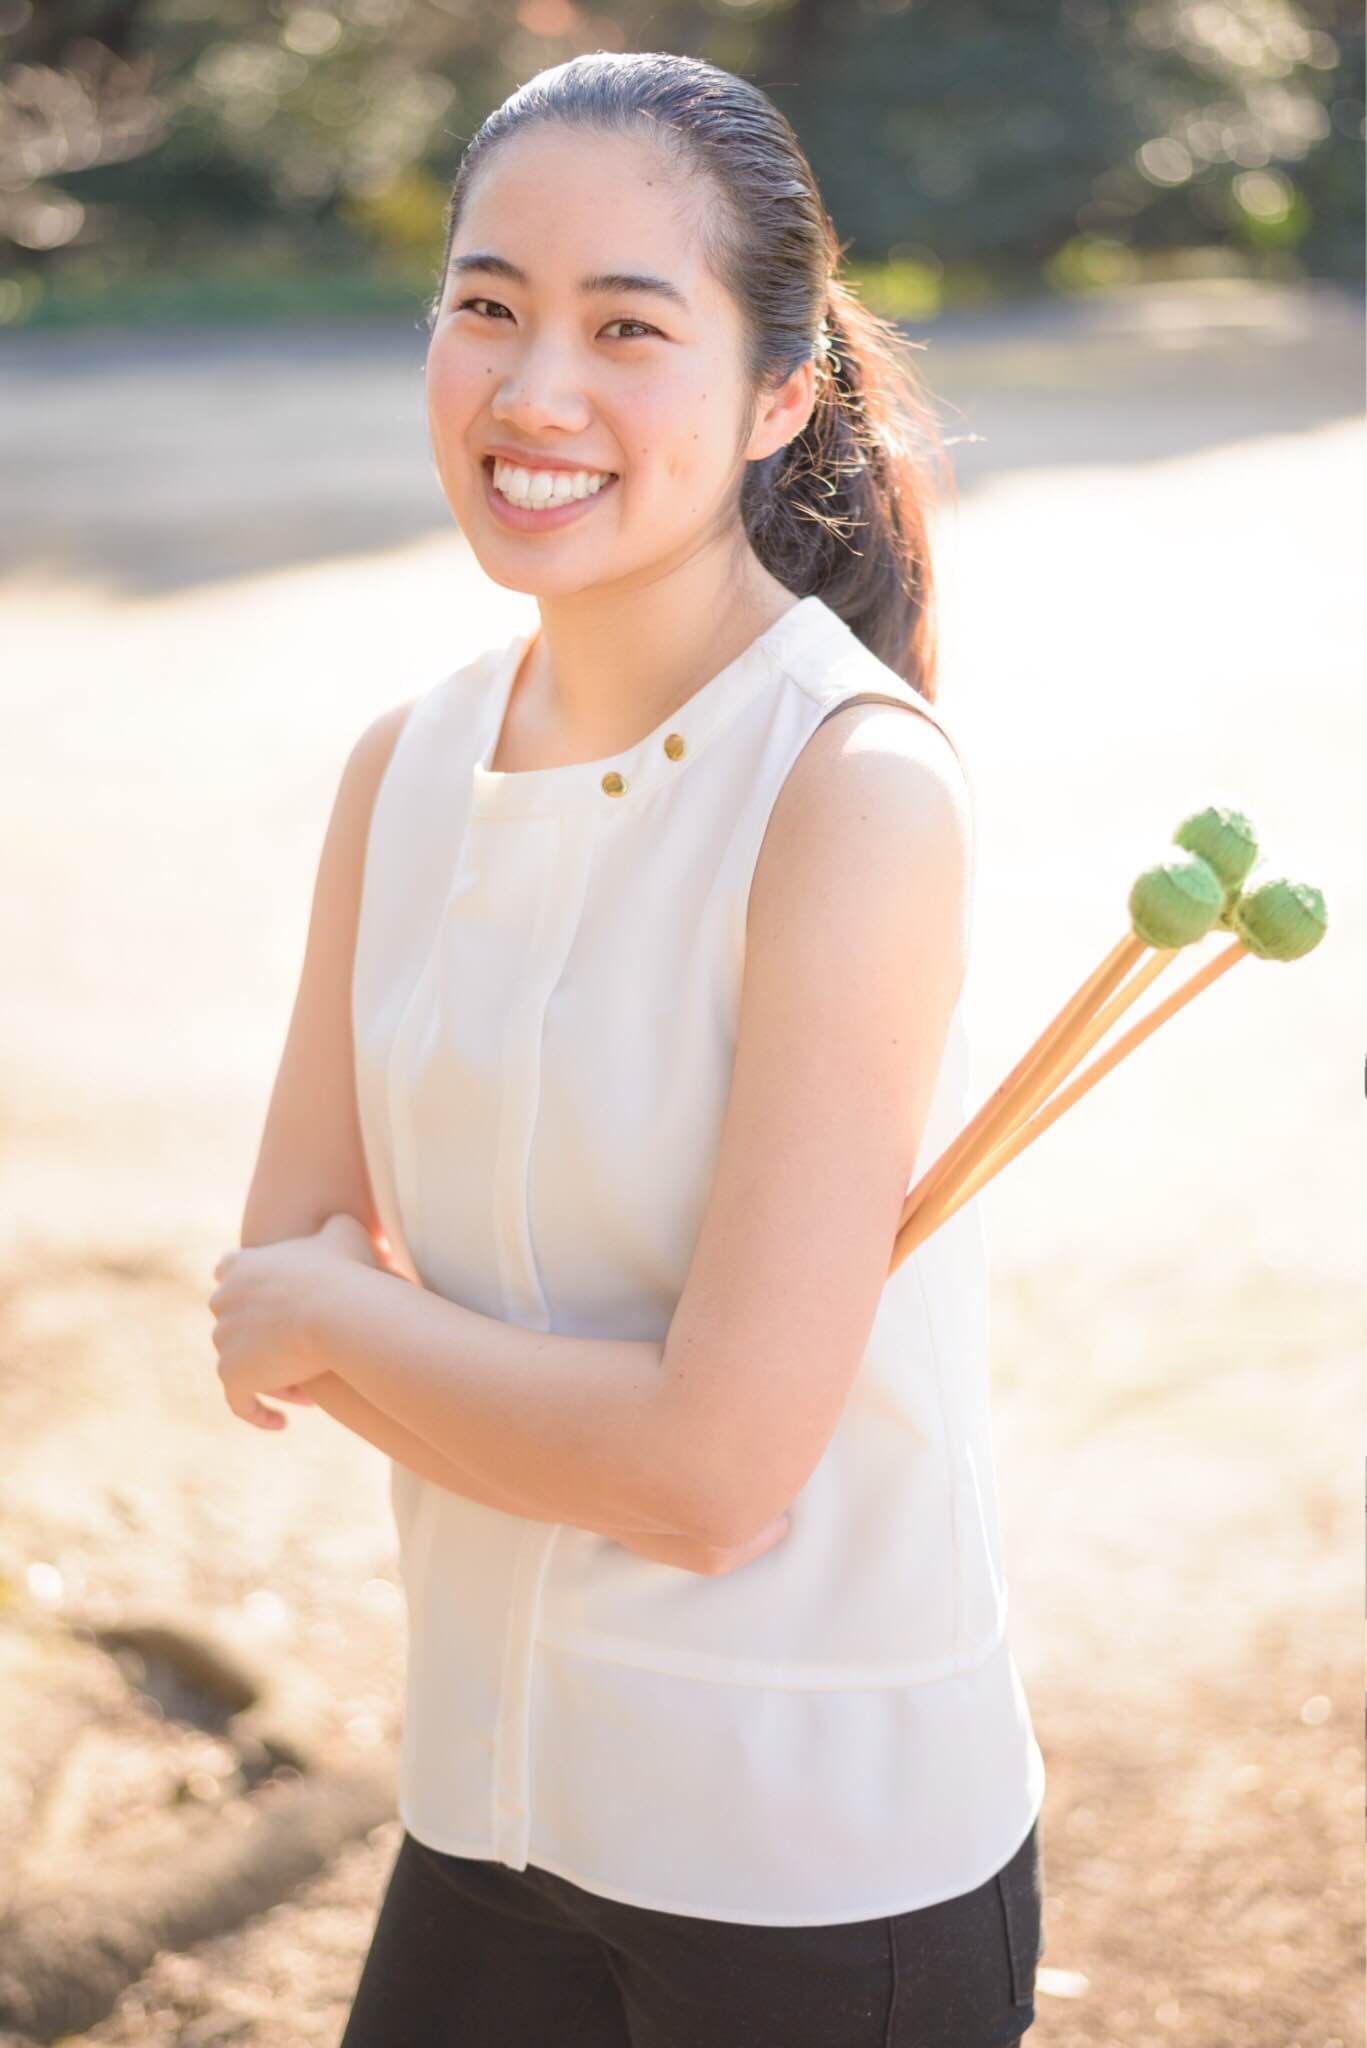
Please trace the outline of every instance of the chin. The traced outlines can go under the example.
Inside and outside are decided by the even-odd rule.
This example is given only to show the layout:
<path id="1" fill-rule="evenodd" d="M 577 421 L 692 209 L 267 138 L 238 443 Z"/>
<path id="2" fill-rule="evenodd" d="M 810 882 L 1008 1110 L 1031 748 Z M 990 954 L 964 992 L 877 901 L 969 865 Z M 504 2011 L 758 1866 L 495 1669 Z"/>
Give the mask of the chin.
<path id="1" fill-rule="evenodd" d="M 548 598 L 575 594 L 601 580 L 593 577 L 556 575 L 547 571 L 537 573 L 529 572 L 525 565 L 516 570 L 485 559 L 472 545 L 471 550 L 488 580 L 500 588 L 538 598 Z"/>

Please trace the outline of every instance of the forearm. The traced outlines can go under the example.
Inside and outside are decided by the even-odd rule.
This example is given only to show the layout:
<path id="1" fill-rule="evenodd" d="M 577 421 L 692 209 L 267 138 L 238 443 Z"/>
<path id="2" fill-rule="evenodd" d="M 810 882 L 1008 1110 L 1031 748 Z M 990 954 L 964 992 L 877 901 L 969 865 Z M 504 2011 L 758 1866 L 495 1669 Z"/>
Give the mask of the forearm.
<path id="1" fill-rule="evenodd" d="M 690 1493 L 674 1453 L 662 1345 L 651 1341 L 579 1338 L 533 1331 L 487 1317 L 389 1272 L 359 1264 L 341 1266 L 325 1301 L 316 1304 L 313 1339 L 320 1372 L 332 1373 L 463 1477 L 453 1490 L 484 1486 L 528 1517 L 608 1532 L 614 1529 L 693 1535 Z"/>
<path id="2" fill-rule="evenodd" d="M 335 1371 L 327 1371 L 307 1381 L 307 1391 L 313 1402 L 349 1430 L 403 1466 L 444 1489 L 480 1503 L 529 1519 L 550 1522 L 563 1520 L 542 1505 L 468 1471 L 369 1400 Z M 610 1524 L 600 1518 L 591 1523 L 578 1522 L 574 1525 L 611 1538 L 625 1538 L 653 1532 L 642 1525 Z"/>

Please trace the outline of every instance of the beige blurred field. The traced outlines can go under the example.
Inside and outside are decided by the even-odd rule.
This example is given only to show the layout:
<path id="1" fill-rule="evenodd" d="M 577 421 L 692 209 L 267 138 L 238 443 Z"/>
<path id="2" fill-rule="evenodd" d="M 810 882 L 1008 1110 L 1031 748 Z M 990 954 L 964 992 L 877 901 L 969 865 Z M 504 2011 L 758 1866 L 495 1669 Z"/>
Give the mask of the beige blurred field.
<path id="1" fill-rule="evenodd" d="M 961 491 L 936 521 L 945 610 L 942 702 L 975 761 L 980 845 L 969 1012 L 982 1097 L 1124 929 L 1127 887 L 1190 808 L 1237 801 L 1259 825 L 1268 865 L 1325 890 L 1329 937 L 1292 968 L 1241 961 L 1004 1172 L 983 1197 L 993 1257 L 994 1386 L 1013 1640 L 1045 1755 L 1046 1953 L 1032 2042 L 1052 2048 L 1349 2048 L 1363 2033 L 1362 1505 L 1367 851 L 1360 790 L 1367 753 L 1361 638 L 1362 344 L 1358 311 L 1335 294 L 1192 284 L 927 330 L 922 371 L 943 400 Z M 206 1305 L 212 1264 L 235 1237 L 299 963 L 318 848 L 340 766 L 361 725 L 527 617 L 527 599 L 488 586 L 448 520 L 426 448 L 418 335 L 334 327 L 236 335 L 27 338 L 0 355 L 3 709 L 0 1067 L 0 1913 L 24 1935 L 0 1962 L 0 2007 L 74 2043 L 321 2048 L 337 2041 L 398 1836 L 391 1796 L 402 1623 L 382 1458 L 322 1414 L 298 1409 L 274 1437 L 241 1425 L 221 1401 Z M 233 1643 L 268 1687 L 246 1720 L 165 1660 L 116 1630 L 166 1616 Z"/>

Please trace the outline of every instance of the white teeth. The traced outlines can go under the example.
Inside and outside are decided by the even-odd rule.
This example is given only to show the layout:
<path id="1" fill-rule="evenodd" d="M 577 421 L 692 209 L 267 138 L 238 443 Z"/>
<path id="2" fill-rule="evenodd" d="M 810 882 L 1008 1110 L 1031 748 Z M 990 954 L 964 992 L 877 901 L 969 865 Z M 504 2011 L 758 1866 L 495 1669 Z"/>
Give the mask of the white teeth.
<path id="1" fill-rule="evenodd" d="M 609 479 L 608 473 L 581 471 L 575 472 L 540 470 L 534 471 L 494 458 L 494 483 L 499 492 L 512 502 L 536 508 L 549 503 L 561 503 L 594 495 Z"/>

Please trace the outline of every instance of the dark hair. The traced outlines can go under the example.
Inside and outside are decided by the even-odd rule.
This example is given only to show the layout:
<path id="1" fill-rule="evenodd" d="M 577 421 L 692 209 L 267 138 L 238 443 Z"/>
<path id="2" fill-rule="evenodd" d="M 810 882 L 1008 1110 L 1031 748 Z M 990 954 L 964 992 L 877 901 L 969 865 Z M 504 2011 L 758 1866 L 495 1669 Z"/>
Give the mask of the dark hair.
<path id="1" fill-rule="evenodd" d="M 500 143 L 533 124 L 553 123 L 657 139 L 683 169 L 710 177 L 722 204 L 698 209 L 706 261 L 741 309 L 747 346 L 746 373 L 753 394 L 780 384 L 803 360 L 816 359 L 817 397 L 807 428 L 768 458 L 748 462 L 738 505 L 746 539 L 765 568 L 796 595 L 819 594 L 877 656 L 933 703 L 936 677 L 936 627 L 928 543 L 926 461 L 948 472 L 929 403 L 903 350 L 913 347 L 835 275 L 843 254 L 808 161 L 788 120 L 759 87 L 706 61 L 669 53 L 586 53 L 536 74 L 490 113 L 466 145 L 447 204 L 445 250 L 428 330 L 438 314 L 458 218 L 473 179 Z"/>

